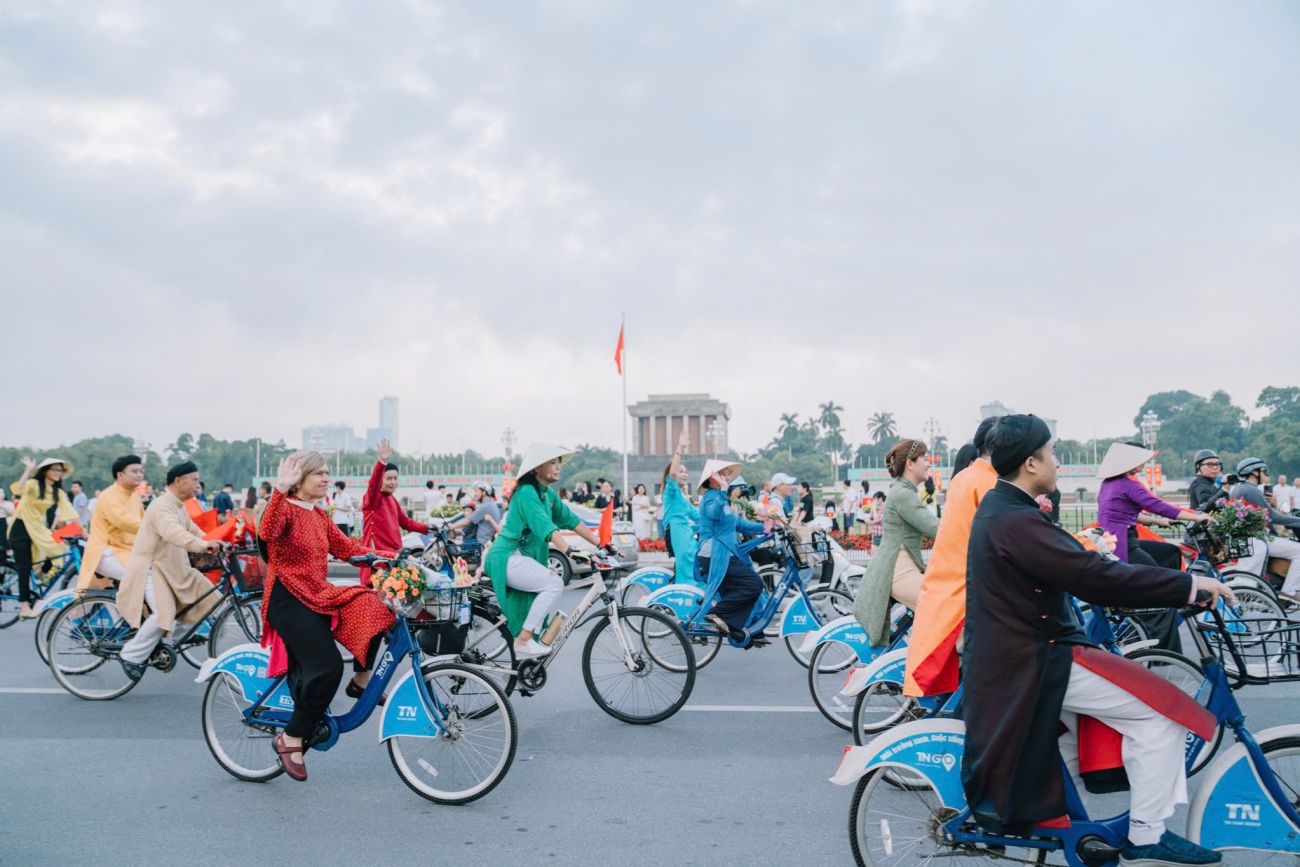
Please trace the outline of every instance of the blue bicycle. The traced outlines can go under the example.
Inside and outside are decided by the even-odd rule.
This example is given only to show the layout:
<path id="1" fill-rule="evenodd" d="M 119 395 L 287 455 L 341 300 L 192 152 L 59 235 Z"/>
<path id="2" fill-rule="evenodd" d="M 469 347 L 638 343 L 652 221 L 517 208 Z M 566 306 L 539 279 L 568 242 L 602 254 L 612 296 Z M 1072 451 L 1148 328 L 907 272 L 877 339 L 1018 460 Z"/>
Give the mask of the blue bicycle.
<path id="1" fill-rule="evenodd" d="M 44 568 L 33 568 L 30 578 L 32 594 L 35 598 L 34 610 L 43 611 L 47 599 L 62 591 L 75 581 L 80 570 L 85 539 L 79 535 L 65 539 L 69 551 L 39 562 Z M 7 628 L 19 620 L 18 573 L 6 556 L 0 564 L 0 629 Z"/>
<path id="2" fill-rule="evenodd" d="M 445 632 L 449 626 L 457 629 L 460 612 L 468 612 L 468 599 L 464 588 L 427 590 L 423 606 L 433 619 L 411 619 L 400 612 L 377 654 L 372 677 L 359 699 L 342 715 L 329 712 L 306 743 L 313 750 L 328 751 L 344 733 L 356 730 L 373 714 L 387 692 L 379 729 L 379 740 L 386 743 L 395 772 L 416 794 L 440 804 L 465 804 L 483 797 L 503 780 L 514 759 L 518 735 L 514 712 L 504 692 L 489 678 L 449 658 L 423 656 L 421 631 Z M 266 782 L 284 772 L 272 747 L 273 736 L 287 725 L 294 705 L 286 675 L 268 678 L 269 650 L 248 643 L 204 664 L 196 680 L 206 684 L 201 715 L 204 737 L 213 756 L 225 771 L 244 781 Z M 370 555 L 350 559 L 352 565 L 373 565 L 383 559 Z M 389 562 L 400 565 L 419 549 L 402 551 Z M 410 663 L 391 691 L 387 690 L 406 658 Z"/>
<path id="3" fill-rule="evenodd" d="M 857 865 L 911 865 L 955 858 L 970 864 L 1001 862 L 1045 864 L 1050 853 L 1059 853 L 1070 867 L 1113 867 L 1127 835 L 1128 813 L 1102 820 L 1091 820 L 1070 775 L 1063 772 L 1070 825 L 1066 828 L 1040 828 L 1028 837 L 987 834 L 972 819 L 960 780 L 965 727 L 958 719 L 931 719 L 904 724 L 866 746 L 847 749 L 831 782 L 856 786 L 850 813 L 851 845 Z M 1199 695 L 1205 705 L 1238 741 L 1210 764 L 1189 808 L 1188 838 L 1214 850 L 1250 850 L 1227 855 L 1225 865 L 1294 865 L 1300 854 L 1300 725 L 1285 725 L 1252 734 L 1232 690 L 1244 684 L 1299 680 L 1300 624 L 1243 634 L 1215 607 L 1192 633 L 1205 675 Z M 1267 677 L 1251 674 L 1253 657 L 1259 655 L 1275 662 Z M 1189 758 L 1203 745 L 1199 737 L 1189 733 L 1186 749 Z M 1235 683 L 1230 686 L 1224 660 L 1231 660 Z"/>
<path id="4" fill-rule="evenodd" d="M 824 586 L 809 588 L 830 554 L 825 538 L 814 533 L 811 539 L 801 539 L 797 530 L 778 524 L 771 533 L 755 537 L 740 544 L 739 549 L 744 556 L 771 541 L 774 560 L 781 572 L 771 589 L 765 589 L 756 602 L 745 625 L 746 636 L 760 638 L 780 619 L 777 634 L 784 642 L 792 657 L 806 668 L 814 647 L 804 645 L 803 636 L 852 611 L 853 598 L 845 591 Z M 672 583 L 650 593 L 641 602 L 644 607 L 676 617 L 691 646 L 697 668 L 702 668 L 716 657 L 725 641 L 733 647 L 747 647 L 750 640 L 738 641 L 722 634 L 706 617 L 718 598 L 721 579 L 704 585 L 697 562 L 697 579 L 700 585 Z"/>

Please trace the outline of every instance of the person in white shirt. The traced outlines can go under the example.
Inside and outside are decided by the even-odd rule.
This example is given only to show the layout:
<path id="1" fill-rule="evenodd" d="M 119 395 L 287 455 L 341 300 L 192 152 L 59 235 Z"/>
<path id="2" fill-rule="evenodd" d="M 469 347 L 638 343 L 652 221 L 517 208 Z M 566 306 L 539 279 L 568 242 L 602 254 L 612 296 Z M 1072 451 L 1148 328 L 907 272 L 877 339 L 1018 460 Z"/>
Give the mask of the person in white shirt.
<path id="1" fill-rule="evenodd" d="M 846 534 L 852 530 L 855 515 L 861 498 L 860 491 L 852 481 L 847 480 L 843 481 L 843 489 L 840 499 L 839 512 L 842 517 L 842 529 Z"/>
<path id="2" fill-rule="evenodd" d="M 1293 494 L 1294 488 L 1289 484 L 1286 475 L 1279 475 L 1277 484 L 1273 488 L 1276 510 L 1284 514 L 1291 514 L 1297 505 Z"/>
<path id="3" fill-rule="evenodd" d="M 351 537 L 355 519 L 355 507 L 350 495 L 346 491 L 346 483 L 340 480 L 335 482 L 334 489 L 329 498 L 329 504 L 332 510 L 332 520 L 344 535 Z"/>
<path id="4" fill-rule="evenodd" d="M 426 512 L 429 517 L 432 517 L 434 512 L 444 506 L 447 500 L 445 490 L 445 486 L 436 486 L 432 480 L 426 481 L 426 492 L 424 496 Z"/>

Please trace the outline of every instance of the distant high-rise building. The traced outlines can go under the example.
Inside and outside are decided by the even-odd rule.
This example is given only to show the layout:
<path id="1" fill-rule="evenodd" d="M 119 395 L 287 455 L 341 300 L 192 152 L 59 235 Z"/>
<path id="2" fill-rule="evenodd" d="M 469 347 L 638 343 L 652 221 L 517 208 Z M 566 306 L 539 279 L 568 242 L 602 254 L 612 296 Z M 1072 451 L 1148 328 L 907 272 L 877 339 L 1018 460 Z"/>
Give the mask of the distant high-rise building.
<path id="1" fill-rule="evenodd" d="M 379 427 L 388 431 L 388 437 L 393 447 L 397 448 L 399 433 L 399 402 L 397 397 L 391 396 L 384 396 L 379 403 Z"/>
<path id="2" fill-rule="evenodd" d="M 333 425 L 321 425 L 305 427 L 302 433 L 302 448 L 324 452 L 346 452 L 361 451 L 366 443 L 357 436 L 351 426 L 342 424 Z"/>

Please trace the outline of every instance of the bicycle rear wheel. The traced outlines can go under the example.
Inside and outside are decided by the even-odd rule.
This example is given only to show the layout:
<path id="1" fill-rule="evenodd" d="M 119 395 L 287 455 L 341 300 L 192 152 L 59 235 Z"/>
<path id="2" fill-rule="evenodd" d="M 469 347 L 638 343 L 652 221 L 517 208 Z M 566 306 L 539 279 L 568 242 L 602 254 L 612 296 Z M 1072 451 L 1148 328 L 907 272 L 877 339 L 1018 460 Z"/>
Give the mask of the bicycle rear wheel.
<path id="1" fill-rule="evenodd" d="M 686 637 L 674 619 L 650 608 L 619 609 L 617 625 L 609 614 L 597 620 L 584 646 L 582 663 L 584 679 L 590 694 L 601 709 L 615 718 L 631 724 L 654 724 L 670 717 L 685 704 L 693 688 L 696 671 L 695 656 Z"/>
<path id="2" fill-rule="evenodd" d="M 36 627 L 34 633 L 34 642 L 39 656 L 44 664 L 49 664 L 49 639 L 54 620 L 60 609 L 43 609 L 36 621 Z"/>
<path id="3" fill-rule="evenodd" d="M 852 728 L 854 698 L 840 695 L 849 671 L 859 662 L 857 654 L 851 647 L 839 641 L 826 641 L 816 647 L 811 656 L 808 672 L 808 682 L 813 701 L 823 716 L 836 726 L 846 731 Z"/>
<path id="4" fill-rule="evenodd" d="M 387 741 L 390 758 L 397 773 L 414 792 L 436 803 L 454 805 L 470 803 L 492 791 L 506 775 L 513 761 L 517 745 L 517 725 L 510 702 L 499 686 L 489 678 L 461 665 L 443 662 L 421 671 L 437 711 L 441 733 L 433 737 L 394 736 Z"/>
<path id="5" fill-rule="evenodd" d="M 1204 673 L 1200 666 L 1189 659 L 1175 652 L 1152 648 L 1140 650 L 1126 655 L 1127 658 L 1142 665 L 1153 673 L 1176 686 L 1185 693 L 1195 698 L 1204 682 Z M 1203 744 L 1186 768 L 1189 777 L 1199 772 L 1211 761 L 1223 740 L 1226 728 L 1220 723 L 1211 739 Z"/>
<path id="6" fill-rule="evenodd" d="M 242 713 L 254 703 L 244 698 L 240 686 L 235 678 L 223 672 L 216 675 L 209 681 L 202 700 L 201 715 L 204 738 L 211 753 L 221 767 L 237 779 L 253 782 L 265 782 L 284 772 L 271 744 L 277 729 L 271 726 L 248 725 Z"/>
<path id="7" fill-rule="evenodd" d="M 474 606 L 465 647 L 460 656 L 461 662 L 474 668 L 497 684 L 508 697 L 516 689 L 518 666 L 515 653 L 513 637 L 504 621 L 498 623 L 499 612 Z M 426 663 L 426 665 L 441 665 L 441 662 Z"/>
<path id="8" fill-rule="evenodd" d="M 898 768 L 881 767 L 866 774 L 856 786 L 849 816 L 850 841 L 855 861 L 861 867 L 901 867 L 934 862 L 966 865 L 1001 864 L 1022 860 L 1026 863 L 1036 863 L 1033 851 L 1021 849 L 989 850 L 973 844 L 953 845 L 942 841 L 941 829 L 944 823 L 956 815 L 956 811 L 945 806 L 933 786 L 921 776 Z M 918 781 L 916 785 L 900 788 L 889 780 L 891 770 Z"/>
<path id="9" fill-rule="evenodd" d="M 122 646 L 136 632 L 122 617 L 111 594 L 92 594 L 71 603 L 59 612 L 51 628 L 49 647 L 51 670 L 57 682 L 70 693 L 85 700 L 112 700 L 133 689 L 137 682 L 129 677 L 121 665 L 119 654 Z"/>
<path id="10" fill-rule="evenodd" d="M 819 587 L 806 592 L 817 621 L 815 628 L 819 628 L 829 622 L 852 612 L 854 599 L 845 591 L 826 587 Z M 798 649 L 803 643 L 806 636 L 802 633 L 784 637 L 785 645 L 792 657 L 803 667 L 807 668 L 813 651 L 803 654 Z"/>
<path id="11" fill-rule="evenodd" d="M 262 631 L 261 609 L 263 596 L 260 592 L 241 597 L 235 597 L 218 612 L 208 636 L 206 652 L 209 658 L 217 658 L 223 653 L 234 647 L 248 643 L 260 643 Z"/>
<path id="12" fill-rule="evenodd" d="M 20 603 L 18 597 L 18 574 L 11 566 L 3 565 L 0 569 L 0 629 L 6 628 L 17 622 L 19 618 Z M 4 540 L 0 540 L 1 546 Z"/>

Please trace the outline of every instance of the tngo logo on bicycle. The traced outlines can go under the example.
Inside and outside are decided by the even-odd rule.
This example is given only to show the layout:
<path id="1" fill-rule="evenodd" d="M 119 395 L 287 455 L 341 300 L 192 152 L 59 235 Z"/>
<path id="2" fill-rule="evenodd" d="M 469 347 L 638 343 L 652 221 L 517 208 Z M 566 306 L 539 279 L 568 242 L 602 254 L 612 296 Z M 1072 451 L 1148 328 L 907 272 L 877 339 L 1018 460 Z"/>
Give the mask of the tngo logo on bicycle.
<path id="1" fill-rule="evenodd" d="M 932 753 L 918 752 L 916 755 L 916 760 L 919 765 L 939 765 L 950 772 L 956 763 L 956 757 L 951 753 Z"/>

